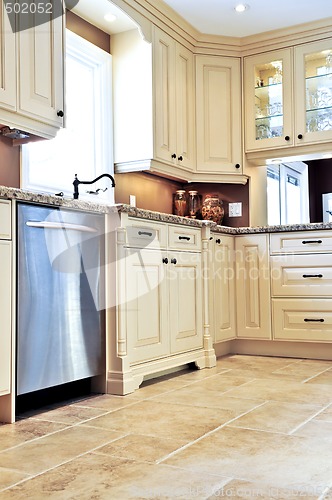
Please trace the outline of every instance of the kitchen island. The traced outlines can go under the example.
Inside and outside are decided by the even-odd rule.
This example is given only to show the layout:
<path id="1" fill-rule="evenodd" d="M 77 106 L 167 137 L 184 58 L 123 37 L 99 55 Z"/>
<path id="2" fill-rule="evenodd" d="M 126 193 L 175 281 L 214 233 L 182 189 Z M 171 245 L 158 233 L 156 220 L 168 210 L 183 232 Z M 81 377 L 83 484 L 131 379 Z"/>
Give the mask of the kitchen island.
<path id="1" fill-rule="evenodd" d="M 239 353 L 332 359 L 332 223 L 318 223 L 275 226 L 236 228 L 221 226 L 209 221 L 203 221 L 141 209 L 123 204 L 113 205 L 61 198 L 53 195 L 29 192 L 14 188 L 0 187 L 1 248 L 5 251 L 1 264 L 3 282 L 0 300 L 1 318 L 0 421 L 10 422 L 15 420 L 16 354 L 16 201 L 96 213 L 105 214 L 105 260 L 103 264 L 105 283 L 104 308 L 106 312 L 106 357 L 105 376 L 96 381 L 95 388 L 101 392 L 124 395 L 137 390 L 143 380 L 192 364 L 199 368 L 208 368 L 215 365 L 216 357 L 231 353 Z"/>

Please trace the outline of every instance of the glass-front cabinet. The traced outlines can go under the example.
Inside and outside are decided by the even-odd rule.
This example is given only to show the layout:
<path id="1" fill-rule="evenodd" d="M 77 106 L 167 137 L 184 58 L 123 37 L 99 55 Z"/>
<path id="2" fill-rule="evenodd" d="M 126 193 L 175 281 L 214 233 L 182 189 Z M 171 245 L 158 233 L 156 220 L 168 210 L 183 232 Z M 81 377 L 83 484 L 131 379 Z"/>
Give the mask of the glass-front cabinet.
<path id="1" fill-rule="evenodd" d="M 246 57 L 244 62 L 245 102 L 245 142 L 246 152 L 265 150 L 277 148 L 301 147 L 301 145 L 317 144 L 332 141 L 332 39 L 326 39 L 318 42 L 303 44 L 298 46 Z"/>
<path id="2" fill-rule="evenodd" d="M 306 44 L 295 48 L 294 55 L 294 73 L 297 84 L 295 97 L 296 99 L 296 117 L 295 126 L 297 135 L 296 139 L 304 143 L 311 143 L 315 142 L 328 141 L 332 139 L 332 39 Z"/>
<path id="3" fill-rule="evenodd" d="M 285 49 L 245 58 L 245 125 L 246 151 L 287 146 L 291 140 L 292 128 L 292 96 L 291 65 L 291 49 Z"/>

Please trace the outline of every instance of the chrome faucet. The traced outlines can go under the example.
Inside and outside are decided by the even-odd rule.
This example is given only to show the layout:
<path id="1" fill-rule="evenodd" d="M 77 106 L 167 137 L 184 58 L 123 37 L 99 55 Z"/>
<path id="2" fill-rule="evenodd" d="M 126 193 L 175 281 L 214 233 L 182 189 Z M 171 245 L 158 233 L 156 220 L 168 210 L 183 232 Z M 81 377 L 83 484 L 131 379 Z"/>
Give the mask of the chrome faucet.
<path id="1" fill-rule="evenodd" d="M 73 195 L 74 199 L 78 199 L 79 197 L 79 193 L 78 188 L 79 184 L 85 184 L 89 185 L 93 184 L 100 179 L 104 177 L 108 177 L 111 181 L 112 183 L 112 187 L 115 187 L 115 183 L 114 179 L 111 174 L 105 173 L 103 174 L 102 174 L 93 180 L 91 181 L 82 181 L 78 180 L 77 175 L 78 174 L 75 174 L 75 178 L 73 182 L 74 188 L 74 193 Z"/>

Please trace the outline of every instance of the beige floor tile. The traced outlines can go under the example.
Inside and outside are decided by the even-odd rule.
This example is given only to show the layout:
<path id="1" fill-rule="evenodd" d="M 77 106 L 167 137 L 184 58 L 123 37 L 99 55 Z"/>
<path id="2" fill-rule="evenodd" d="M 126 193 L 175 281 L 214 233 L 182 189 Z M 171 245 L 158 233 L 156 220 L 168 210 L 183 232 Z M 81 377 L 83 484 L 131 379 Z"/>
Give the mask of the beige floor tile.
<path id="1" fill-rule="evenodd" d="M 197 438 L 225 423 L 229 416 L 228 412 L 205 407 L 199 408 L 194 406 L 190 407 L 184 405 L 164 403 L 150 400 L 145 400 L 128 407 L 95 419 L 88 423 L 99 428 L 108 429 L 125 433 L 132 433 L 149 436 L 156 436 L 165 438 L 172 438 L 180 441 L 184 444 Z"/>
<path id="2" fill-rule="evenodd" d="M 272 373 L 279 375 L 286 375 L 296 377 L 296 380 L 300 378 L 303 380 L 316 376 L 328 369 L 332 368 L 332 362 L 327 361 L 313 360 L 300 360 L 296 362 L 293 362 L 289 365 L 285 367 L 277 369 Z"/>
<path id="3" fill-rule="evenodd" d="M 101 394 L 99 395 L 95 395 L 79 402 L 74 404 L 73 406 L 89 408 L 96 408 L 101 410 L 110 411 L 114 411 L 125 407 L 136 402 L 130 399 L 131 394 L 124 396 L 117 396 L 105 394 Z"/>
<path id="4" fill-rule="evenodd" d="M 42 421 L 37 423 L 32 419 L 25 419 L 23 420 L 19 420 L 13 425 L 5 424 L 7 425 L 0 425 L 0 451 L 19 445 L 23 443 L 66 428 L 67 426 L 62 424 Z"/>
<path id="5" fill-rule="evenodd" d="M 315 417 L 315 420 L 320 420 L 330 422 L 332 422 L 332 406 L 329 406 L 329 407 L 325 409 L 321 412 Z"/>
<path id="6" fill-rule="evenodd" d="M 288 433 L 315 415 L 321 408 L 320 406 L 279 402 L 272 402 L 270 401 L 259 407 L 254 409 L 245 415 L 238 418 L 230 424 L 232 426 L 267 431 L 281 433 Z"/>
<path id="7" fill-rule="evenodd" d="M 187 500 L 193 498 L 200 500 L 205 499 L 215 491 L 219 490 L 229 479 L 198 472 L 192 473 L 184 470 L 163 465 L 142 464 L 117 458 L 93 454 L 89 454 L 24 483 L 1 494 L 1 500 L 33 498 L 35 500 L 49 498 L 53 500 L 89 500 L 93 499 L 104 500 L 157 499 Z"/>
<path id="8" fill-rule="evenodd" d="M 0 466 L 0 499 L 1 497 L 1 491 L 3 488 L 7 488 L 26 478 L 30 477 L 28 474 L 22 473 L 4 468 Z"/>
<path id="9" fill-rule="evenodd" d="M 306 485 L 303 487 L 300 486 L 293 489 L 279 487 L 275 487 L 267 485 L 262 482 L 254 483 L 247 481 L 238 480 L 234 479 L 228 483 L 220 490 L 215 492 L 208 500 L 215 500 L 218 498 L 245 499 L 278 500 L 294 500 L 298 498 L 304 498 L 308 500 L 316 500 L 320 494 L 321 490 L 319 487 L 313 488 Z"/>
<path id="10" fill-rule="evenodd" d="M 310 384 L 321 384 L 326 385 L 324 384 L 331 386 L 332 382 L 332 369 L 329 370 L 324 372 L 312 378 L 305 383 Z"/>
<path id="11" fill-rule="evenodd" d="M 88 408 L 74 404 L 72 405 L 66 405 L 53 409 L 42 411 L 30 419 L 35 419 L 39 421 L 43 420 L 47 421 L 56 422 L 68 425 L 71 425 L 83 422 L 104 414 L 107 411 L 102 409 L 96 408 Z"/>
<path id="12" fill-rule="evenodd" d="M 228 392 L 229 396 L 244 398 L 255 398 L 267 400 L 279 401 L 295 403 L 299 403 L 325 406 L 332 402 L 332 392 L 330 387 L 326 385 L 320 385 L 296 382 L 288 380 L 273 379 L 263 378 L 250 381 L 246 384 L 232 389 Z"/>
<path id="13" fill-rule="evenodd" d="M 274 487 L 284 488 L 288 490 L 311 487 L 322 492 L 332 478 L 332 448 L 329 442 L 317 441 L 297 436 L 291 436 L 231 427 L 227 426 L 220 429 L 166 459 L 163 463 L 188 469 L 189 471 L 204 472 L 224 476 L 234 477 L 258 484 L 262 483 Z"/>
<path id="14" fill-rule="evenodd" d="M 329 442 L 332 447 L 332 422 L 326 422 L 315 418 L 299 428 L 295 430 L 292 435 L 305 437 L 314 442 L 317 441 L 317 442 L 324 441 Z M 332 475 L 331 478 L 332 481 Z"/>
<path id="15" fill-rule="evenodd" d="M 145 436 L 133 434 L 130 434 L 96 450 L 95 453 L 99 453 L 123 458 L 133 460 L 140 462 L 149 462 L 154 463 L 164 458 L 171 453 L 182 447 L 182 442 L 169 438 L 161 438 L 153 436 Z"/>
<path id="16" fill-rule="evenodd" d="M 51 435 L 23 444 L 15 448 L 0 452 L 0 467 L 5 467 L 14 470 L 31 474 L 36 474 L 56 466 L 77 456 L 109 442 L 114 439 L 122 437 L 123 433 L 109 431 L 104 429 L 95 429 L 92 433 L 90 428 L 81 425 L 69 428 Z"/>
<path id="17" fill-rule="evenodd" d="M 237 355 L 229 355 L 231 356 L 226 356 L 219 359 L 220 367 L 224 368 L 241 369 L 245 369 L 249 370 L 253 369 L 262 371 L 271 372 L 281 368 L 283 368 L 297 362 L 299 360 L 292 358 L 287 358 L 271 357 L 259 356 Z"/>

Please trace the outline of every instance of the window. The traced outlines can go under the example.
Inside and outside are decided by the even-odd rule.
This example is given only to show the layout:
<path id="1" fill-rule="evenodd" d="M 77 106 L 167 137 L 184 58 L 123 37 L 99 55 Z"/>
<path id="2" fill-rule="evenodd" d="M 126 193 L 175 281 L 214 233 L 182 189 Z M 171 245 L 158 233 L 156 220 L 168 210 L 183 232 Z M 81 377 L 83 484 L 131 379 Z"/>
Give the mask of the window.
<path id="1" fill-rule="evenodd" d="M 267 189 L 268 211 L 268 224 L 271 225 L 306 223 L 310 221 L 309 212 L 308 178 L 308 168 L 306 164 L 302 162 L 294 162 L 288 164 L 270 165 L 267 170 Z"/>
<path id="2" fill-rule="evenodd" d="M 92 180 L 102 173 L 113 173 L 112 98 L 111 75 L 111 55 L 102 50 L 66 29 L 66 127 L 60 130 L 54 139 L 35 142 L 22 147 L 22 187 L 26 189 L 54 193 L 62 191 L 65 196 L 73 197 L 73 189 L 72 185 L 76 172 L 80 180 Z M 80 199 L 114 202 L 114 190 L 110 188 L 109 179 L 105 178 L 90 186 L 80 186 Z M 105 192 L 100 191 L 98 197 L 86 194 L 86 190 L 95 190 L 108 188 Z"/>

